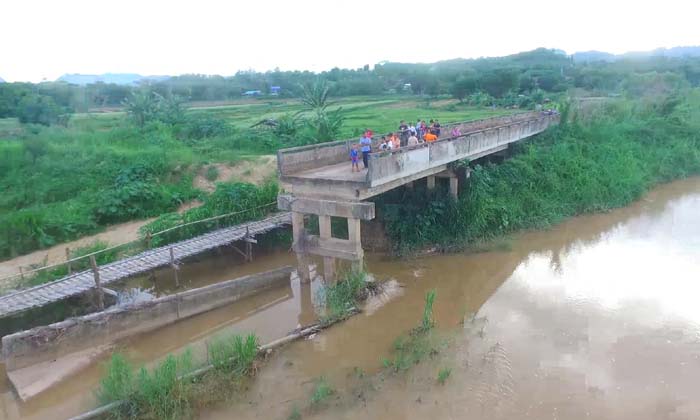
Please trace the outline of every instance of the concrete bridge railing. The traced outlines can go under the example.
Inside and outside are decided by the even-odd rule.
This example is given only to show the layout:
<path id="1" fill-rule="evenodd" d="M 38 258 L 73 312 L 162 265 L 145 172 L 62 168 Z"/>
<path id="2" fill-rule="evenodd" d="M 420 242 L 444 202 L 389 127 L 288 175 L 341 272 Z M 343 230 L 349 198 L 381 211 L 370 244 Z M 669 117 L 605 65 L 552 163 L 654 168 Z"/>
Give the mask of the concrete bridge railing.
<path id="1" fill-rule="evenodd" d="M 550 124 L 558 122 L 559 115 L 552 115 L 527 114 L 517 118 L 513 118 L 510 122 L 493 126 L 476 131 L 472 131 L 455 138 L 448 138 L 439 140 L 431 144 L 424 144 L 410 148 L 403 148 L 392 152 L 372 153 L 367 178 L 367 186 L 370 188 L 433 169 L 457 160 L 468 158 L 475 159 L 490 153 L 500 148 L 505 148 L 508 144 L 544 131 Z"/>
<path id="2" fill-rule="evenodd" d="M 324 166 L 332 165 L 348 161 L 349 152 L 353 144 L 357 143 L 359 139 L 350 139 L 278 150 L 278 169 L 281 176 L 286 176 Z M 540 113 L 532 112 L 523 112 L 505 116 L 448 124 L 442 127 L 440 139 L 450 139 L 450 132 L 454 126 L 458 126 L 463 134 L 531 119 L 538 117 Z M 382 134 L 373 137 L 373 151 L 378 150 Z"/>

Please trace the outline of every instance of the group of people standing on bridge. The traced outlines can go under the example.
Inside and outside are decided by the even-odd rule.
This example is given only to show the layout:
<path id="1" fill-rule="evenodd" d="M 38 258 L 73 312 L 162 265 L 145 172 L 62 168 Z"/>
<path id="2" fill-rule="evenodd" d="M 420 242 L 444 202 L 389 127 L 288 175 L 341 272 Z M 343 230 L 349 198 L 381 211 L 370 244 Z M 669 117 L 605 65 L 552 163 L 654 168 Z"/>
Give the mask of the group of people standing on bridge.
<path id="1" fill-rule="evenodd" d="M 431 143 L 437 141 L 441 134 L 442 127 L 437 119 L 431 119 L 428 125 L 425 120 L 417 119 L 416 123 L 407 123 L 402 119 L 398 127 L 398 131 L 389 133 L 381 137 L 381 141 L 378 147 L 380 151 L 389 151 L 405 147 L 413 147 L 423 143 Z M 352 172 L 360 172 L 359 159 L 361 154 L 364 167 L 367 170 L 369 163 L 369 155 L 372 151 L 372 130 L 366 129 L 358 144 L 354 145 L 350 152 L 350 157 L 352 164 Z M 450 133 L 453 138 L 461 135 L 459 128 L 455 126 Z"/>

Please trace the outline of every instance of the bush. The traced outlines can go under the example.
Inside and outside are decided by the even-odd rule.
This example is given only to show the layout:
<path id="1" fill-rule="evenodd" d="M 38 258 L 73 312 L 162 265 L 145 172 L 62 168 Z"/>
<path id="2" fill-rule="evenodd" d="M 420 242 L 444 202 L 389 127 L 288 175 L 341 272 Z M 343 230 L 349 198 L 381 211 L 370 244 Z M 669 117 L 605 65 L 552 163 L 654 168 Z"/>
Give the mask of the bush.
<path id="1" fill-rule="evenodd" d="M 107 373 L 100 382 L 100 387 L 97 392 L 98 400 L 103 404 L 118 401 L 125 402 L 112 413 L 119 418 L 136 418 L 171 419 L 184 417 L 189 409 L 190 383 L 185 380 L 180 380 L 178 376 L 190 371 L 192 367 L 192 357 L 191 352 L 187 351 L 179 358 L 169 355 L 151 371 L 142 367 L 136 375 L 133 368 L 121 354 L 114 354 L 107 367 Z"/>
<path id="2" fill-rule="evenodd" d="M 187 141 L 198 140 L 215 137 L 229 135 L 232 131 L 229 125 L 222 119 L 205 115 L 194 115 L 187 117 L 178 134 L 178 137 Z"/>
<path id="3" fill-rule="evenodd" d="M 353 269 L 342 276 L 335 284 L 327 286 L 323 289 L 324 293 L 323 297 L 325 305 L 326 313 L 321 319 L 321 323 L 329 323 L 345 316 L 351 308 L 357 305 L 360 300 L 366 297 L 367 285 L 367 273 L 361 270 Z"/>
<path id="4" fill-rule="evenodd" d="M 214 368 L 221 372 L 238 376 L 244 376 L 249 375 L 252 371 L 253 363 L 257 355 L 258 347 L 258 338 L 253 334 L 249 334 L 245 338 L 239 335 L 235 335 L 228 337 L 214 339 L 209 343 L 208 350 L 209 359 Z"/>

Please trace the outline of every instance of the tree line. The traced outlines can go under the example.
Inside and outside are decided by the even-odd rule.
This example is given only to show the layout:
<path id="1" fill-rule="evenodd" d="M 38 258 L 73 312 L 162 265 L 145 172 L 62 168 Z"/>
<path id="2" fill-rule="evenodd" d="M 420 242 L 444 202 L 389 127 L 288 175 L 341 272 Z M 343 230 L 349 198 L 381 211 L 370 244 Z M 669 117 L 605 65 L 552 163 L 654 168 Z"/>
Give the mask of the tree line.
<path id="1" fill-rule="evenodd" d="M 573 58 L 555 50 L 538 49 L 499 58 L 457 59 L 426 64 L 385 62 L 356 69 L 334 69 L 318 73 L 307 71 L 240 71 L 231 77 L 192 74 L 173 77 L 165 80 L 144 82 L 142 86 L 128 86 L 109 83 L 96 83 L 80 86 L 63 82 L 23 83 L 0 83 L 0 118 L 17 117 L 20 121 L 47 125 L 64 121 L 73 112 L 83 112 L 100 107 L 120 107 L 137 92 L 144 88 L 166 98 L 175 96 L 187 101 L 224 101 L 240 98 L 242 93 L 253 90 L 268 94 L 273 86 L 280 86 L 279 97 L 302 97 L 305 87 L 319 79 L 325 81 L 332 96 L 399 94 L 433 97 L 448 95 L 476 105 L 507 105 L 528 106 L 549 95 L 575 88 L 583 89 L 593 94 L 619 94 L 640 95 L 651 90 L 666 89 L 700 85 L 700 57 L 643 57 L 622 59 L 614 62 L 600 61 L 577 62 Z"/>

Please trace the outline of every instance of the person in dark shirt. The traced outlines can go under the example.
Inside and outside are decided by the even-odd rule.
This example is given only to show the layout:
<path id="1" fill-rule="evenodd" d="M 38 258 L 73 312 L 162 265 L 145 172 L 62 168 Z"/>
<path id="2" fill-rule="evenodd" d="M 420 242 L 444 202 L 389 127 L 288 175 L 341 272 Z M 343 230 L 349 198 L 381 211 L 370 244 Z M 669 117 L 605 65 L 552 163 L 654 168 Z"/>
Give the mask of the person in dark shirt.
<path id="1" fill-rule="evenodd" d="M 441 128 L 439 121 L 436 118 L 433 125 L 435 133 L 438 137 L 440 136 Z"/>
<path id="2" fill-rule="evenodd" d="M 400 137 L 400 146 L 403 147 L 407 145 L 407 141 L 409 134 L 408 126 L 405 122 L 404 120 L 401 120 L 398 128 Z"/>

